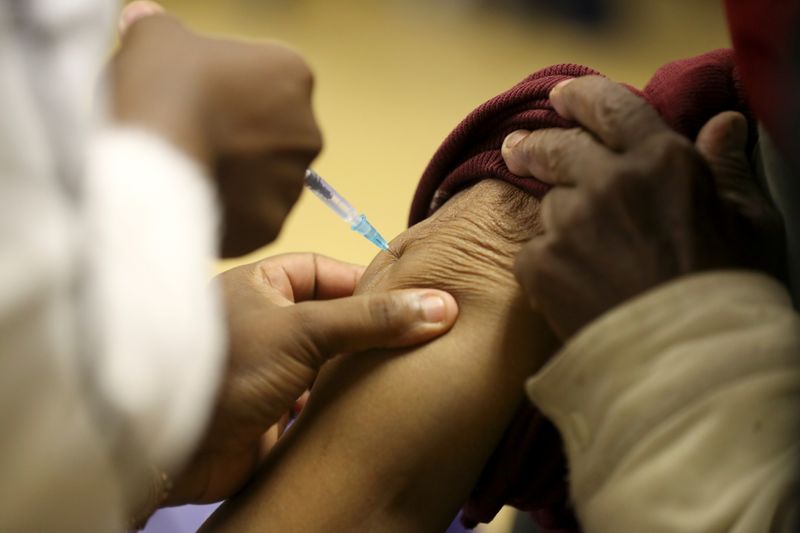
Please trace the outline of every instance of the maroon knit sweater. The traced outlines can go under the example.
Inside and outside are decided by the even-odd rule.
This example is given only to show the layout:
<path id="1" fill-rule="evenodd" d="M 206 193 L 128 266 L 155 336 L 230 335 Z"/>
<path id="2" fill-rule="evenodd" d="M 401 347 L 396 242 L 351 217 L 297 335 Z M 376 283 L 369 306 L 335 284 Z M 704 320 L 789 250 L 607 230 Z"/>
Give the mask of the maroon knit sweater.
<path id="1" fill-rule="evenodd" d="M 482 179 L 499 179 L 510 183 L 540 198 L 548 190 L 548 186 L 534 178 L 522 178 L 512 175 L 502 160 L 500 149 L 506 135 L 517 129 L 533 130 L 556 127 L 573 127 L 577 124 L 557 116 L 548 99 L 549 91 L 559 82 L 566 79 L 599 73 L 587 67 L 571 64 L 563 64 L 546 68 L 531 75 L 507 91 L 484 103 L 466 117 L 443 142 L 424 171 L 413 200 L 409 221 L 412 225 L 427 217 L 456 192 Z M 693 140 L 704 123 L 715 114 L 727 110 L 739 110 L 750 118 L 731 50 L 721 49 L 700 56 L 667 64 L 657 71 L 643 91 L 630 87 L 631 91 L 645 98 L 672 128 Z"/>
<path id="2" fill-rule="evenodd" d="M 549 91 L 561 80 L 598 73 L 584 66 L 565 64 L 540 70 L 510 89 L 480 106 L 466 117 L 444 141 L 425 170 L 413 200 L 409 222 L 413 225 L 430 215 L 456 193 L 480 180 L 489 179 L 503 180 L 537 197 L 542 197 L 549 187 L 535 178 L 520 178 L 510 173 L 501 158 L 501 146 L 505 136 L 517 129 L 532 130 L 555 127 L 572 127 L 577 125 L 558 116 L 548 100 Z M 469 527 L 491 520 L 503 505 L 508 504 L 530 512 L 545 531 L 576 531 L 578 527 L 568 503 L 566 464 L 557 430 L 525 401 L 486 466 L 480 480 L 463 510 L 462 521 Z M 704 123 L 717 113 L 727 110 L 738 110 L 750 118 L 731 50 L 724 49 L 669 64 L 659 69 L 644 90 L 629 89 L 647 100 L 673 129 L 693 140 Z M 751 142 L 756 131 L 751 127 Z"/>

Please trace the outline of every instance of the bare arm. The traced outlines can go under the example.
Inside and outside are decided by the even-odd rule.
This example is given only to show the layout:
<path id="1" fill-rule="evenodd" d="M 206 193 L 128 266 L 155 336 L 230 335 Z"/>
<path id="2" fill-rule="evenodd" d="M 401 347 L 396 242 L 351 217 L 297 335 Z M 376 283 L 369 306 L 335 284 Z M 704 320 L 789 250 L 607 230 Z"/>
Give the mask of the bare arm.
<path id="1" fill-rule="evenodd" d="M 412 229 L 392 245 L 401 256 L 397 260 L 383 253 L 365 275 L 362 291 L 425 285 L 449 290 L 459 300 L 460 318 L 450 333 L 426 345 L 403 353 L 395 351 L 374 352 L 343 357 L 324 371 L 302 416 L 268 459 L 258 477 L 241 496 L 225 505 L 205 527 L 245 531 L 249 529 L 284 531 L 442 531 L 465 500 L 521 399 L 523 379 L 535 371 L 554 348 L 549 331 L 532 316 L 509 272 L 513 255 L 522 239 L 515 239 L 520 227 L 534 218 L 536 207 L 533 200 L 509 204 L 509 185 L 485 181 L 453 200 L 434 217 Z"/>

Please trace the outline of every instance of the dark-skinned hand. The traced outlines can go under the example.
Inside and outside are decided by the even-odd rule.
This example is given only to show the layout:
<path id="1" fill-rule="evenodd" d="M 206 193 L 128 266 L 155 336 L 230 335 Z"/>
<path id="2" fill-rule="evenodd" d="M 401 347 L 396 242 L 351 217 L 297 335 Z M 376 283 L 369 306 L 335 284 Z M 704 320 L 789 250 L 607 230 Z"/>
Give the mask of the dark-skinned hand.
<path id="1" fill-rule="evenodd" d="M 250 252 L 274 239 L 302 189 L 305 170 L 321 149 L 321 138 L 311 107 L 312 73 L 299 53 L 277 42 L 249 42 L 205 36 L 191 31 L 155 3 L 139 1 L 127 5 L 121 17 L 121 44 L 109 67 L 113 114 L 119 123 L 143 128 L 163 138 L 205 167 L 216 187 L 223 211 L 222 256 L 235 256 Z"/>
<path id="2" fill-rule="evenodd" d="M 561 116 L 579 122 L 580 128 L 513 132 L 504 141 L 503 154 L 510 171 L 521 176 L 534 176 L 555 186 L 542 201 L 543 234 L 530 241 L 517 257 L 516 274 L 534 307 L 541 311 L 563 340 L 608 310 L 645 291 L 680 276 L 707 270 L 731 268 L 758 268 L 779 275 L 783 264 L 781 219 L 757 185 L 746 155 L 747 122 L 741 114 L 727 111 L 712 118 L 701 130 L 695 143 L 670 129 L 651 106 L 621 85 L 596 75 L 561 82 L 549 95 L 553 106 Z"/>
<path id="3" fill-rule="evenodd" d="M 456 319 L 458 308 L 454 298 L 445 292 L 429 289 L 411 289 L 351 296 L 365 268 L 309 253 L 281 255 L 229 270 L 218 277 L 225 299 L 229 341 L 229 354 L 227 370 L 207 433 L 184 470 L 177 478 L 166 505 L 213 502 L 231 496 L 246 482 L 263 457 L 275 443 L 295 403 L 312 384 L 321 366 L 337 354 L 366 351 L 373 348 L 407 346 L 428 341 L 448 331 Z"/>

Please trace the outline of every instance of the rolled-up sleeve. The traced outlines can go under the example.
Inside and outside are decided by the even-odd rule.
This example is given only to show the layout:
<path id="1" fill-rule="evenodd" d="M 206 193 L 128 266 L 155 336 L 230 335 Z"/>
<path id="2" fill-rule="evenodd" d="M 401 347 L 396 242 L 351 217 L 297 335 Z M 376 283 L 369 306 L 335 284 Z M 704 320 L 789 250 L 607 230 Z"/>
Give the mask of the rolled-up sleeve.
<path id="1" fill-rule="evenodd" d="M 795 520 L 800 436 L 800 321 L 783 286 L 757 273 L 733 271 L 700 274 L 676 280 L 641 296 L 605 314 L 576 335 L 555 358 L 526 384 L 529 397 L 558 427 L 565 443 L 569 464 L 572 495 L 582 525 L 587 532 L 623 531 L 680 532 L 733 531 L 737 532 L 786 531 Z"/>

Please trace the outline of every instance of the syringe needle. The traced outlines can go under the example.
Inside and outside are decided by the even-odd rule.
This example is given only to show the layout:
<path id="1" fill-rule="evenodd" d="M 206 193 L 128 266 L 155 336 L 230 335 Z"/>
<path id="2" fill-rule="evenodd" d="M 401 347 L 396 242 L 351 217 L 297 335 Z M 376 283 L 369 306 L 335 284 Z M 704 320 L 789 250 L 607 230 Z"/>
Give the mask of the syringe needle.
<path id="1" fill-rule="evenodd" d="M 363 236 L 382 250 L 389 251 L 387 242 L 368 221 L 365 215 L 360 213 L 346 200 L 326 181 L 315 171 L 308 169 L 305 174 L 304 185 L 341 218 L 350 225 L 351 229 Z"/>

